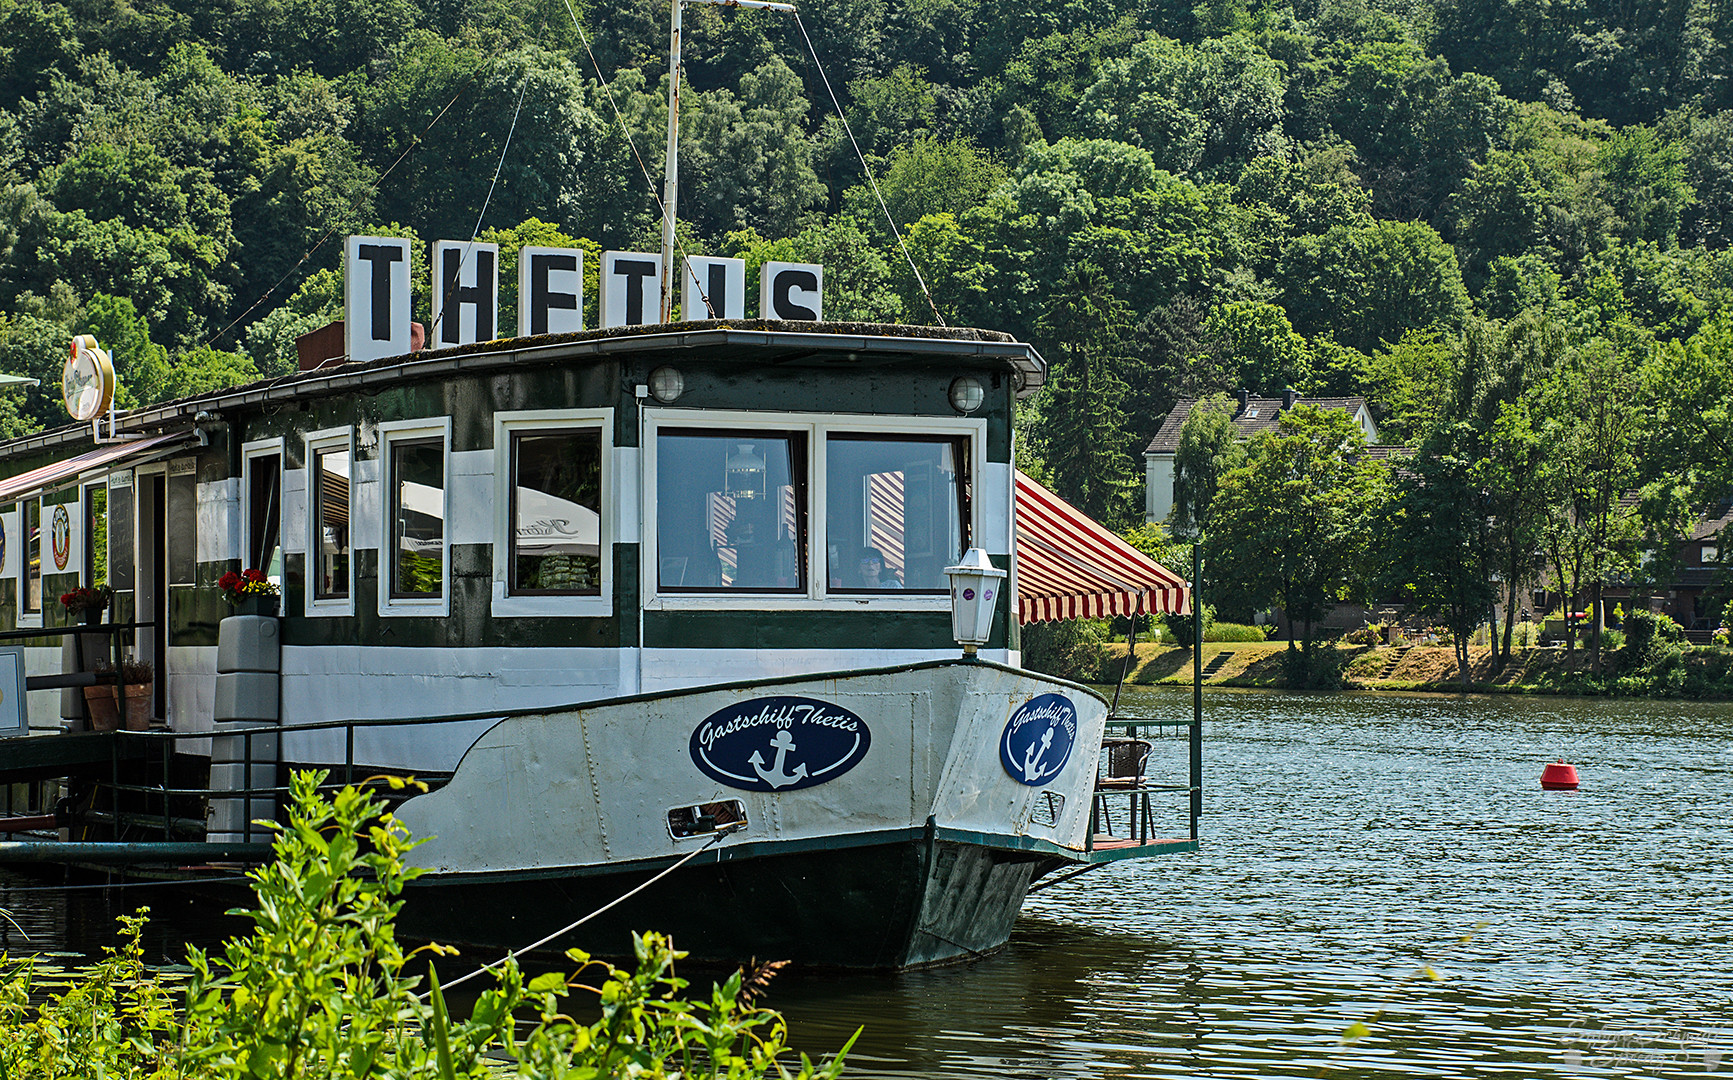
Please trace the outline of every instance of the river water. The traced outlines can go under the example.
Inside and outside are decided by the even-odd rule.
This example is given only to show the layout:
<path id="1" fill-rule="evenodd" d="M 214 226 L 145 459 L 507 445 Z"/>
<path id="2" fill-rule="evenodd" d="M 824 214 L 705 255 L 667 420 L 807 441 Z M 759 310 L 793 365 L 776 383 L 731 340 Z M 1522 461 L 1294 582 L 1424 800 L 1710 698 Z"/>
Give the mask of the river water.
<path id="1" fill-rule="evenodd" d="M 787 1014 L 795 1047 L 824 1053 L 862 1025 L 849 1076 L 1028 1078 L 1199 1076 L 1413 1077 L 1686 1076 L 1733 1072 L 1733 704 L 1212 692 L 1206 710 L 1206 812 L 1201 853 L 1113 865 L 1031 898 L 1007 950 L 975 964 L 896 977 L 781 977 L 767 1002 Z M 38 946 L 87 950 L 106 939 L 114 910 L 99 894 L 63 895 L 0 890 Z M 167 888 L 150 898 L 165 929 L 151 947 L 165 959 L 178 955 L 177 928 L 200 925 Z M 1584 785 L 1577 793 L 1542 792 L 1537 779 L 1545 762 L 1560 756 L 1577 763 Z M 1135 703 L 1147 716 L 1184 715 L 1189 694 L 1149 689 Z M 1184 742 L 1160 741 L 1150 774 L 1183 777 Z M 1171 828 L 1183 827 L 1175 796 Z M 7 947 L 29 948 L 8 930 Z"/>

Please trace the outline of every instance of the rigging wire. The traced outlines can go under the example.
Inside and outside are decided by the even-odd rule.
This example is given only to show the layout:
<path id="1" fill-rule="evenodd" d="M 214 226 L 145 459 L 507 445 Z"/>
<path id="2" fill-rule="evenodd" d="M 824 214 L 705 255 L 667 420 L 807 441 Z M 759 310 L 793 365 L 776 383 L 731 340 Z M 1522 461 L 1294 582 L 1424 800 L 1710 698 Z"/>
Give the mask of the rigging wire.
<path id="1" fill-rule="evenodd" d="M 598 84 L 603 91 L 642 175 L 657 208 L 659 217 L 665 220 L 667 216 L 667 207 L 626 123 L 612 92 L 611 85 L 604 74 L 586 33 L 576 16 L 570 0 L 564 0 L 566 9 L 596 73 Z M 707 312 L 712 317 L 719 317 L 701 281 L 694 270 L 691 277 Z M 681 257 L 681 264 L 685 265 L 689 256 L 676 231 L 675 246 Z"/>
<path id="2" fill-rule="evenodd" d="M 869 185 L 910 268 L 941 327 L 948 327 L 934 300 L 921 273 L 915 263 L 879 189 L 870 167 L 867 163 L 824 69 L 797 8 L 793 15 L 836 113 L 861 164 Z"/>
<path id="3" fill-rule="evenodd" d="M 531 944 L 508 954 L 499 960 L 486 964 L 440 987 L 442 991 L 451 989 L 538 948 L 595 918 L 643 891 L 732 834 L 737 829 L 745 825 L 743 821 L 730 828 L 719 829 L 711 839 L 642 883 L 601 907 Z M 418 996 L 424 999 L 429 996 L 430 992 Z"/>
<path id="4" fill-rule="evenodd" d="M 499 161 L 485 197 L 474 228 L 458 264 L 458 273 L 461 278 L 462 270 L 472 252 L 486 214 L 506 161 L 530 81 L 530 71 L 526 65 L 520 89 L 520 94 L 501 151 Z M 427 340 L 431 342 L 451 301 L 451 297 L 441 297 L 444 301 L 440 311 L 435 313 L 427 333 Z M 431 268 L 434 274 L 440 273 L 440 268 Z"/>
<path id="5" fill-rule="evenodd" d="M 227 325 L 202 341 L 201 348 L 219 340 L 267 300 L 307 262 L 312 256 L 340 227 L 344 219 L 340 218 L 333 223 L 304 253 L 292 268 L 284 274 L 251 305 Z M 371 197 L 383 183 L 414 150 L 421 146 L 429 133 L 464 94 L 481 70 L 479 65 L 458 88 L 451 99 L 391 164 L 368 188 L 365 197 Z M 348 208 L 351 213 L 361 205 L 362 199 L 357 197 Z"/>

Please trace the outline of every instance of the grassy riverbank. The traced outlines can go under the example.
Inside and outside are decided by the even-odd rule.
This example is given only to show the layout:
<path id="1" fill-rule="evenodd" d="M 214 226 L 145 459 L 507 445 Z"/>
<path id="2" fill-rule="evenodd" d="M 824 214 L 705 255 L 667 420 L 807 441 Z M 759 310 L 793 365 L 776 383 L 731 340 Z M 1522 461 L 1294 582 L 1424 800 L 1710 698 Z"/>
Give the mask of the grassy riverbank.
<path id="1" fill-rule="evenodd" d="M 1733 649 L 1706 647 L 1685 650 L 1675 666 L 1662 673 L 1633 671 L 1620 653 L 1609 653 L 1597 677 L 1587 651 L 1556 648 L 1516 649 L 1507 670 L 1498 673 L 1491 650 L 1470 648 L 1472 691 L 1488 693 L 1606 694 L 1616 696 L 1677 696 L 1733 700 Z M 1387 647 L 1341 646 L 1337 654 L 1343 662 L 1343 689 L 1452 692 L 1460 691 L 1454 651 L 1450 646 Z M 1255 643 L 1205 643 L 1203 651 L 1207 685 L 1286 689 L 1285 641 Z M 1144 685 L 1191 685 L 1193 668 L 1190 649 L 1139 643 L 1128 683 Z M 1126 655 L 1124 643 L 1106 646 L 1108 660 L 1098 677 L 1113 682 Z"/>

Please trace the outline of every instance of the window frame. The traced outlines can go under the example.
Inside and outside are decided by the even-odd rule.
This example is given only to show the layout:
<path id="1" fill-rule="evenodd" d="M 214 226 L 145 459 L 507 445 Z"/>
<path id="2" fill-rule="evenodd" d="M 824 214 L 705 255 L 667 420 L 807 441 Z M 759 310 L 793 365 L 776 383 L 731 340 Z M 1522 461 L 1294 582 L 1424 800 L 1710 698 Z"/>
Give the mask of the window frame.
<path id="1" fill-rule="evenodd" d="M 644 409 L 640 586 L 644 610 L 858 610 L 864 607 L 882 610 L 950 611 L 949 593 L 886 591 L 831 592 L 828 587 L 828 436 L 834 433 L 862 436 L 964 437 L 968 440 L 967 465 L 974 490 L 966 523 L 969 537 L 979 546 L 983 527 L 983 486 L 986 480 L 987 419 L 962 417 L 872 416 L 855 414 L 762 412 L 741 410 Z M 708 429 L 805 433 L 807 448 L 806 459 L 805 552 L 808 586 L 802 595 L 782 592 L 659 592 L 657 495 L 659 435 L 663 429 Z"/>
<path id="2" fill-rule="evenodd" d="M 939 446 L 964 441 L 966 449 L 970 444 L 967 437 L 953 433 L 946 434 L 902 432 L 886 433 L 877 431 L 861 432 L 832 427 L 825 433 L 828 480 L 828 454 L 831 438 L 840 436 L 841 441 L 869 442 L 874 441 L 901 441 Z M 974 537 L 974 503 L 979 494 L 960 484 L 956 488 L 958 522 L 965 527 L 965 551 Z M 827 595 L 850 598 L 882 596 L 899 590 L 873 589 L 843 586 L 832 587 L 828 585 L 829 565 L 825 569 Z M 912 596 L 949 595 L 949 586 L 924 589 L 912 589 L 907 586 L 907 568 L 905 559 L 903 592 Z M 829 527 L 829 501 L 827 497 L 826 531 Z M 978 483 L 975 472 L 969 474 L 972 485 Z M 823 552 L 828 563 L 828 536 Z M 973 470 L 972 460 L 965 466 Z"/>
<path id="3" fill-rule="evenodd" d="M 493 558 L 491 614 L 498 617 L 606 617 L 614 615 L 614 548 L 621 535 L 622 492 L 617 489 L 614 408 L 506 411 L 494 413 L 494 469 Z M 598 594 L 511 593 L 512 547 L 515 525 L 511 518 L 513 505 L 512 440 L 521 434 L 555 434 L 580 431 L 600 432 L 600 578 Z"/>
<path id="4" fill-rule="evenodd" d="M 451 497 L 452 486 L 451 417 L 443 417 L 385 422 L 378 424 L 380 534 L 378 584 L 378 613 L 383 617 L 449 617 L 451 601 L 452 536 Z M 396 527 L 395 517 L 396 484 L 394 475 L 393 446 L 400 443 L 429 442 L 439 442 L 442 465 L 441 511 L 443 529 L 441 580 L 439 596 L 394 596 Z"/>
<path id="5" fill-rule="evenodd" d="M 252 484 L 255 461 L 275 456 L 278 464 L 278 516 L 277 527 L 278 545 L 286 565 L 288 550 L 286 529 L 288 524 L 286 509 L 287 479 L 287 462 L 285 440 L 280 437 L 243 443 L 240 485 L 240 549 L 239 554 L 243 569 L 248 568 L 248 561 L 254 546 L 253 527 Z"/>
<path id="6" fill-rule="evenodd" d="M 77 554 L 81 585 L 94 588 L 97 568 L 95 557 L 95 538 L 92 496 L 94 492 L 101 491 L 103 498 L 103 517 L 108 517 L 108 477 L 104 476 L 96 480 L 80 484 L 78 501 L 80 526 L 78 542 L 81 546 Z M 102 578 L 105 584 L 111 580 L 112 560 L 110 552 L 106 545 L 103 553 Z M 112 544 L 112 534 L 108 540 Z"/>
<path id="7" fill-rule="evenodd" d="M 43 534 L 44 508 L 43 497 L 38 494 L 14 504 L 17 510 L 19 555 L 17 613 L 17 627 L 22 628 L 39 628 L 44 626 L 47 601 L 45 586 L 44 562 L 46 555 L 46 538 Z M 42 593 L 40 606 L 35 610 L 26 609 L 25 602 L 30 583 L 30 541 L 28 525 L 29 509 L 31 505 L 35 505 L 38 525 L 37 550 L 37 572 L 38 588 Z"/>
<path id="8" fill-rule="evenodd" d="M 357 475 L 359 471 L 354 430 L 350 426 L 306 433 L 303 437 L 303 464 L 307 524 L 303 554 L 303 616 L 308 617 L 352 617 L 355 613 L 356 554 L 358 550 L 356 533 Z M 319 599 L 314 579 L 320 553 L 318 471 L 318 453 L 340 448 L 347 450 L 350 458 L 348 591 L 345 597 Z"/>

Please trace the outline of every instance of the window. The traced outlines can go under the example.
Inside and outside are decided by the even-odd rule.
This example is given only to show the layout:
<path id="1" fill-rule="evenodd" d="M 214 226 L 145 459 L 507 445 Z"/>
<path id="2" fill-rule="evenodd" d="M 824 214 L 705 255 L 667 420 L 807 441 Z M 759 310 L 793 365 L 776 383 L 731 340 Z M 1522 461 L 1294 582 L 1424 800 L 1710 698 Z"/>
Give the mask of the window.
<path id="1" fill-rule="evenodd" d="M 309 554 L 309 573 L 314 603 L 346 602 L 350 599 L 352 566 L 350 504 L 353 455 L 346 436 L 345 441 L 312 448 L 312 542 Z"/>
<path id="2" fill-rule="evenodd" d="M 41 527 L 42 505 L 39 499 L 32 498 L 24 503 L 24 577 L 20 608 L 21 615 L 41 617 L 42 612 L 42 544 Z"/>
<path id="3" fill-rule="evenodd" d="M 600 595 L 602 583 L 602 432 L 600 428 L 518 431 L 508 432 L 510 458 L 508 592 L 517 595 Z"/>
<path id="4" fill-rule="evenodd" d="M 245 545 L 242 555 L 244 568 L 260 569 L 272 583 L 282 585 L 282 550 L 281 535 L 282 505 L 282 471 L 280 445 L 271 441 L 261 451 L 244 447 L 244 510 L 246 526 Z"/>
<path id="5" fill-rule="evenodd" d="M 833 592 L 878 592 L 890 590 L 947 593 L 949 587 L 943 568 L 956 562 L 968 545 L 968 439 L 948 436 L 929 437 L 850 433 L 830 435 L 826 451 L 826 545 L 828 585 Z"/>
<path id="6" fill-rule="evenodd" d="M 86 541 L 83 554 L 82 581 L 92 588 L 108 585 L 108 491 L 106 480 L 99 484 L 87 486 L 83 492 L 84 534 Z"/>
<path id="7" fill-rule="evenodd" d="M 794 432 L 662 429 L 657 436 L 657 583 L 662 591 L 804 592 L 806 588 L 806 438 Z"/>
<path id="8" fill-rule="evenodd" d="M 389 597 L 393 600 L 436 600 L 444 597 L 446 536 L 445 443 L 443 437 L 386 439 L 390 494 L 388 528 Z"/>

